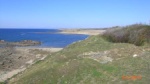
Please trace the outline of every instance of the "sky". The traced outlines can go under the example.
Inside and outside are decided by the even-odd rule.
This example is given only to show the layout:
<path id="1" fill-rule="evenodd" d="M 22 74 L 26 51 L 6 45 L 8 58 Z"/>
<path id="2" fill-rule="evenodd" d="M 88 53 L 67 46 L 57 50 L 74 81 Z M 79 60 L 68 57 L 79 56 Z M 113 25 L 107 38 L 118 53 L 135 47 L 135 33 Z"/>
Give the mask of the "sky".
<path id="1" fill-rule="evenodd" d="M 150 23 L 150 0 L 0 0 L 0 28 L 101 28 L 115 26 L 123 26 L 132 24 L 137 23 Z"/>

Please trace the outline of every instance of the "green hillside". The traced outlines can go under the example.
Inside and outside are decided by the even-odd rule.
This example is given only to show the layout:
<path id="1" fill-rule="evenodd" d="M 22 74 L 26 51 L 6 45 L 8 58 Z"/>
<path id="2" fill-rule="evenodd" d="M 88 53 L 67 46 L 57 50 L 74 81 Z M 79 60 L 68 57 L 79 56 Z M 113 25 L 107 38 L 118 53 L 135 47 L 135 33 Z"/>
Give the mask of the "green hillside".
<path id="1" fill-rule="evenodd" d="M 91 36 L 85 40 L 78 42 L 72 44 L 62 50 L 58 52 L 48 56 L 44 61 L 40 61 L 30 67 L 22 73 L 18 75 L 13 77 L 9 82 L 11 84 L 129 84 L 127 83 L 134 84 L 149 84 L 150 80 L 150 46 L 147 44 L 143 46 L 137 46 L 133 44 L 125 43 L 112 43 L 107 41 L 101 36 Z M 141 77 L 142 78 L 137 78 L 137 77 Z M 126 78 L 122 77 L 126 76 Z"/>

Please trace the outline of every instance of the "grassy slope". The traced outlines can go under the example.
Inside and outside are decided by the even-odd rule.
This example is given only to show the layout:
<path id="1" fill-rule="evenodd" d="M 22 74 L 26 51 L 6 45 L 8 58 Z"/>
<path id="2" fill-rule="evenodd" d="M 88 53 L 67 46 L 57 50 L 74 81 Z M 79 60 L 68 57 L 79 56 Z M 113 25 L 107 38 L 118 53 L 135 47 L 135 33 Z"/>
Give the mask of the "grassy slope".
<path id="1" fill-rule="evenodd" d="M 99 36 L 92 36 L 87 39 L 83 41 L 75 43 L 67 47 L 61 51 L 53 54 L 48 57 L 45 61 L 39 61 L 39 62 L 35 64 L 24 72 L 23 73 L 16 76 L 14 80 L 13 78 L 9 83 L 14 84 L 63 84 L 102 84 L 109 83 L 111 84 L 126 83 L 130 82 L 131 84 L 135 83 L 136 84 L 148 84 L 150 81 L 150 47 L 146 46 L 138 47 L 134 45 L 125 43 L 111 43 L 106 41 Z M 92 52 L 90 51 L 97 52 L 104 52 L 108 51 L 110 53 L 106 55 L 114 59 L 112 60 L 114 61 L 103 64 L 90 58 L 82 57 L 83 52 Z M 122 80 L 122 78 L 121 78 L 123 75 L 128 76 L 136 75 L 138 76 L 142 76 L 142 80 Z M 134 53 L 135 54 L 139 55 L 137 57 L 133 57 Z"/>

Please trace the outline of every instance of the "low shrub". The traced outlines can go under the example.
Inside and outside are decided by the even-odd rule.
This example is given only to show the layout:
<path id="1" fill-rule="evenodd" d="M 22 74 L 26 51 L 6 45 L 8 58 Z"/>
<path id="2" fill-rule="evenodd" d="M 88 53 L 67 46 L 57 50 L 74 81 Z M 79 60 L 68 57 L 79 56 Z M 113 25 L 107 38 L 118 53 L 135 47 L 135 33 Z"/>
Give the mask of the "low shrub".
<path id="1" fill-rule="evenodd" d="M 131 43 L 136 45 L 139 46 L 143 45 L 145 43 L 150 43 L 150 25 L 136 24 L 132 25 L 131 25 L 124 27 L 121 28 L 121 27 L 107 29 L 105 33 L 103 35 L 104 38 L 111 42 L 115 42 L 126 43 Z"/>

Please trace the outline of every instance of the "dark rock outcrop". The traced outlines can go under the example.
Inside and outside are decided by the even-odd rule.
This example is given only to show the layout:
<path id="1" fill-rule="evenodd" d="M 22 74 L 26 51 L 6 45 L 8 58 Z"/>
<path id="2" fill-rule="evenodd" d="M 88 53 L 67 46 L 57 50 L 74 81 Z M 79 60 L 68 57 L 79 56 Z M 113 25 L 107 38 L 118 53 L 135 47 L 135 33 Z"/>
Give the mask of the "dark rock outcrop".
<path id="1" fill-rule="evenodd" d="M 37 41 L 28 40 L 24 40 L 19 42 L 9 42 L 2 40 L 0 40 L 0 46 L 30 46 L 41 45 L 41 42 Z"/>

